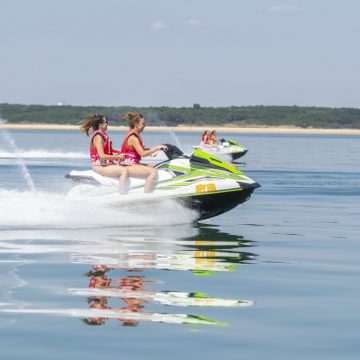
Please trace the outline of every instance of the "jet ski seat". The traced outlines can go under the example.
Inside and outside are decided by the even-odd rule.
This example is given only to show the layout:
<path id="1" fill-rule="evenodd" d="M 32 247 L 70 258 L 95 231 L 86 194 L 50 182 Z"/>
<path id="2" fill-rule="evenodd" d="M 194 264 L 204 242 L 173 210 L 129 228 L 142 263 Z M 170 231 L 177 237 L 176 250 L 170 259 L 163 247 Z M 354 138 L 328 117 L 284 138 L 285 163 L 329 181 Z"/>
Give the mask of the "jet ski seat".
<path id="1" fill-rule="evenodd" d="M 75 181 L 79 181 L 83 183 L 87 183 L 95 185 L 110 186 L 118 186 L 118 177 L 109 177 L 101 175 L 91 170 L 80 171 L 76 170 L 72 170 L 72 171 L 64 177 L 69 178 Z M 129 177 L 127 181 L 127 186 L 132 188 L 133 187 L 143 186 L 145 182 L 145 179 L 137 178 L 133 178 Z M 158 173 L 159 177 L 159 181 L 169 180 L 174 177 L 170 172 L 159 170 Z"/>

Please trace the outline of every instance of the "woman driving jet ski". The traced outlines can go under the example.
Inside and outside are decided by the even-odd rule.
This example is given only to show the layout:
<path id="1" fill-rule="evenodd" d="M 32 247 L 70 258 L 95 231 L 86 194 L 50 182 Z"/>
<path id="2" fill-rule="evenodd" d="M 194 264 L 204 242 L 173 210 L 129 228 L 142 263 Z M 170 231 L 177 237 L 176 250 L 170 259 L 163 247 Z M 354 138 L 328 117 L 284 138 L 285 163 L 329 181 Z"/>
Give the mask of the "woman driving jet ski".
<path id="1" fill-rule="evenodd" d="M 145 128 L 145 120 L 142 114 L 135 112 L 129 112 L 122 118 L 127 121 L 130 127 L 122 144 L 121 153 L 125 153 L 125 159 L 120 164 L 128 166 L 128 174 L 132 177 L 145 178 L 144 192 L 147 193 L 152 191 L 154 184 L 158 177 L 158 172 L 154 167 L 140 164 L 141 158 L 154 154 L 159 150 L 165 150 L 168 148 L 164 145 L 159 145 L 149 148 L 145 148 L 145 147 L 140 134 Z"/>
<path id="2" fill-rule="evenodd" d="M 119 160 L 124 160 L 126 154 L 123 154 L 118 151 L 112 149 L 112 144 L 109 137 L 106 133 L 108 122 L 107 118 L 103 115 L 95 114 L 96 115 L 91 115 L 85 118 L 84 122 L 80 125 L 80 131 L 89 136 L 89 130 L 92 129 L 92 132 L 90 144 L 90 155 L 93 171 L 104 176 L 119 177 L 119 190 L 121 194 L 125 194 L 125 184 L 128 174 L 127 167 L 123 166 L 118 163 Z"/>
<path id="3" fill-rule="evenodd" d="M 212 131 L 211 131 L 209 139 L 209 144 L 214 145 L 216 145 L 217 140 L 216 135 L 216 131 L 214 130 Z"/>

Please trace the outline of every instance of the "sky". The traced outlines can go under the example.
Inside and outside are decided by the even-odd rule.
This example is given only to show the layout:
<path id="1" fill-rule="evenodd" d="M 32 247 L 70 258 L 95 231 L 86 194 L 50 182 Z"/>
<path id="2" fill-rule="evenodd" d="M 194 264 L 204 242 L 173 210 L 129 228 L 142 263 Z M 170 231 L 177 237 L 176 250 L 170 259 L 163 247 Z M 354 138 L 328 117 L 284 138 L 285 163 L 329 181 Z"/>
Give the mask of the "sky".
<path id="1" fill-rule="evenodd" d="M 99 106 L 154 106 L 191 107 L 195 104 L 208 107 L 268 105 L 293 106 L 360 107 L 359 87 L 360 83 L 360 0 L 116 0 L 0 0 L 0 103 Z"/>

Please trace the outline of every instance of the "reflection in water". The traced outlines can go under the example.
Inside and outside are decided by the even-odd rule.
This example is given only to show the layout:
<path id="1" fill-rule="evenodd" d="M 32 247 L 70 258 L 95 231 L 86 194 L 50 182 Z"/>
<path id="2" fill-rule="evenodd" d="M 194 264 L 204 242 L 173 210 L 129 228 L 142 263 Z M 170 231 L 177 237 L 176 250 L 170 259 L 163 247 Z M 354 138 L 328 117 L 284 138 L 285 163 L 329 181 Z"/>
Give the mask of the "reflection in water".
<path id="1" fill-rule="evenodd" d="M 115 308 L 121 314 L 118 319 L 126 326 L 137 326 L 138 320 L 133 319 L 133 313 L 139 313 L 138 318 L 139 320 L 143 315 L 142 311 L 147 302 L 151 301 L 159 304 L 173 306 L 231 307 L 242 306 L 250 306 L 254 302 L 247 300 L 224 299 L 218 298 L 211 298 L 200 292 L 194 293 L 175 291 L 148 291 L 144 288 L 151 283 L 160 283 L 160 280 L 148 280 L 143 276 L 128 276 L 117 279 L 110 278 L 107 273 L 114 269 L 105 266 L 101 266 L 95 265 L 91 267 L 97 271 L 91 271 L 87 274 L 90 278 L 89 285 L 89 289 L 69 289 L 70 293 L 77 295 L 83 295 L 88 296 L 89 309 L 114 310 L 114 307 L 108 305 L 108 300 L 120 300 L 124 305 Z M 222 323 L 192 315 L 191 318 L 193 324 L 196 319 L 197 324 L 223 325 Z M 107 317 L 92 317 L 84 320 L 85 323 L 91 325 L 101 325 L 105 323 Z M 172 316 L 170 314 L 165 314 L 164 320 Z M 181 321 L 185 323 L 189 314 Z M 150 315 L 147 312 L 145 319 Z M 127 269 L 132 272 L 135 269 Z"/>
<path id="2" fill-rule="evenodd" d="M 108 305 L 108 299 L 118 299 L 124 303 L 123 306 L 117 307 L 116 310 L 121 314 L 118 319 L 122 322 L 124 326 L 136 326 L 139 321 L 126 316 L 127 313 L 140 313 L 146 301 L 143 297 L 139 295 L 145 287 L 145 282 L 148 282 L 152 280 L 145 280 L 143 276 L 129 276 L 118 279 L 112 279 L 105 274 L 112 269 L 110 267 L 94 265 L 95 272 L 90 271 L 87 275 L 90 276 L 89 288 L 95 290 L 94 292 L 89 291 L 88 303 L 90 304 L 89 309 L 101 309 L 106 310 L 114 308 Z M 85 323 L 91 325 L 101 325 L 105 323 L 106 318 L 97 318 L 92 317 L 84 320 Z M 73 294 L 81 294 L 81 290 L 74 289 Z M 110 294 L 106 290 L 110 290 Z"/>
<path id="3" fill-rule="evenodd" d="M 215 271 L 234 271 L 238 265 L 247 263 L 256 258 L 255 254 L 248 252 L 242 250 L 253 246 L 252 242 L 243 238 L 243 237 L 220 232 L 216 229 L 209 227 L 201 227 L 198 234 L 187 239 L 188 243 L 183 246 L 193 252 L 193 257 L 195 261 L 193 272 L 198 275 L 210 275 Z"/>
<path id="4" fill-rule="evenodd" d="M 167 323 L 179 323 L 197 325 L 214 325 L 221 326 L 227 324 L 199 315 L 165 312 L 163 306 L 214 308 L 221 307 L 241 307 L 253 305 L 254 301 L 214 297 L 205 294 L 198 289 L 192 289 L 187 292 L 176 289 L 178 282 L 170 282 L 167 274 L 166 279 L 166 290 L 161 289 L 165 282 L 162 278 L 165 270 L 180 271 L 189 271 L 196 276 L 209 276 L 217 272 L 235 271 L 240 264 L 248 264 L 257 257 L 254 253 L 246 251 L 254 246 L 252 242 L 242 237 L 223 233 L 212 227 L 187 225 L 170 229 L 147 228 L 141 229 L 107 229 L 86 231 L 73 230 L 36 232 L 37 239 L 33 240 L 34 233 L 30 231 L 15 231 L 11 239 L 11 232 L 0 233 L 0 254 L 28 256 L 63 253 L 71 264 L 86 265 L 91 268 L 85 274 L 88 280 L 86 286 L 79 288 L 72 287 L 65 290 L 76 299 L 80 296 L 86 299 L 88 308 L 56 309 L 42 309 L 32 304 L 19 306 L 19 301 L 13 301 L 12 306 L 0 306 L 1 312 L 55 315 L 62 316 L 75 316 L 81 318 L 84 323 L 90 325 L 104 325 L 110 318 L 119 321 L 125 326 L 136 326 L 141 321 L 147 321 Z M 44 262 L 48 270 L 52 268 L 44 257 L 42 260 L 32 258 L 32 262 Z M 149 270 L 156 270 L 156 278 L 148 276 Z M 147 311 L 160 307 L 160 311 Z M 23 286 L 30 286 L 25 281 Z"/>
<path id="5" fill-rule="evenodd" d="M 103 248 L 101 251 L 85 252 L 87 253 L 78 252 L 71 254 L 72 262 L 92 265 L 97 264 L 119 269 L 132 269 L 132 271 L 149 269 L 166 270 L 190 270 L 197 275 L 209 275 L 214 272 L 233 271 L 240 265 L 255 259 L 257 255 L 242 250 L 254 246 L 252 242 L 241 237 L 220 232 L 216 229 L 208 227 L 193 227 L 189 236 L 185 234 L 175 239 L 174 234 L 166 234 L 154 236 L 117 236 L 111 235 L 106 241 L 110 241 L 109 246 L 105 248 L 105 243 L 102 239 Z"/>

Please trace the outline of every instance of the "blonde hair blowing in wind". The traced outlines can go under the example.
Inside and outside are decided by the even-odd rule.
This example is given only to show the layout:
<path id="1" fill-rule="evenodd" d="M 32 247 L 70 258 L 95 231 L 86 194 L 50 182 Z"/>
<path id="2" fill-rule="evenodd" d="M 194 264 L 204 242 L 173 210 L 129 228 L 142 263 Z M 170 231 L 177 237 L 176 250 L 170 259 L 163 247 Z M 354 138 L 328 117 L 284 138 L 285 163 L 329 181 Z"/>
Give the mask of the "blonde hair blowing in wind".
<path id="1" fill-rule="evenodd" d="M 137 112 L 128 112 L 121 118 L 128 122 L 130 128 L 133 129 L 135 126 L 139 121 L 139 120 L 144 118 L 145 117 L 141 114 Z"/>

